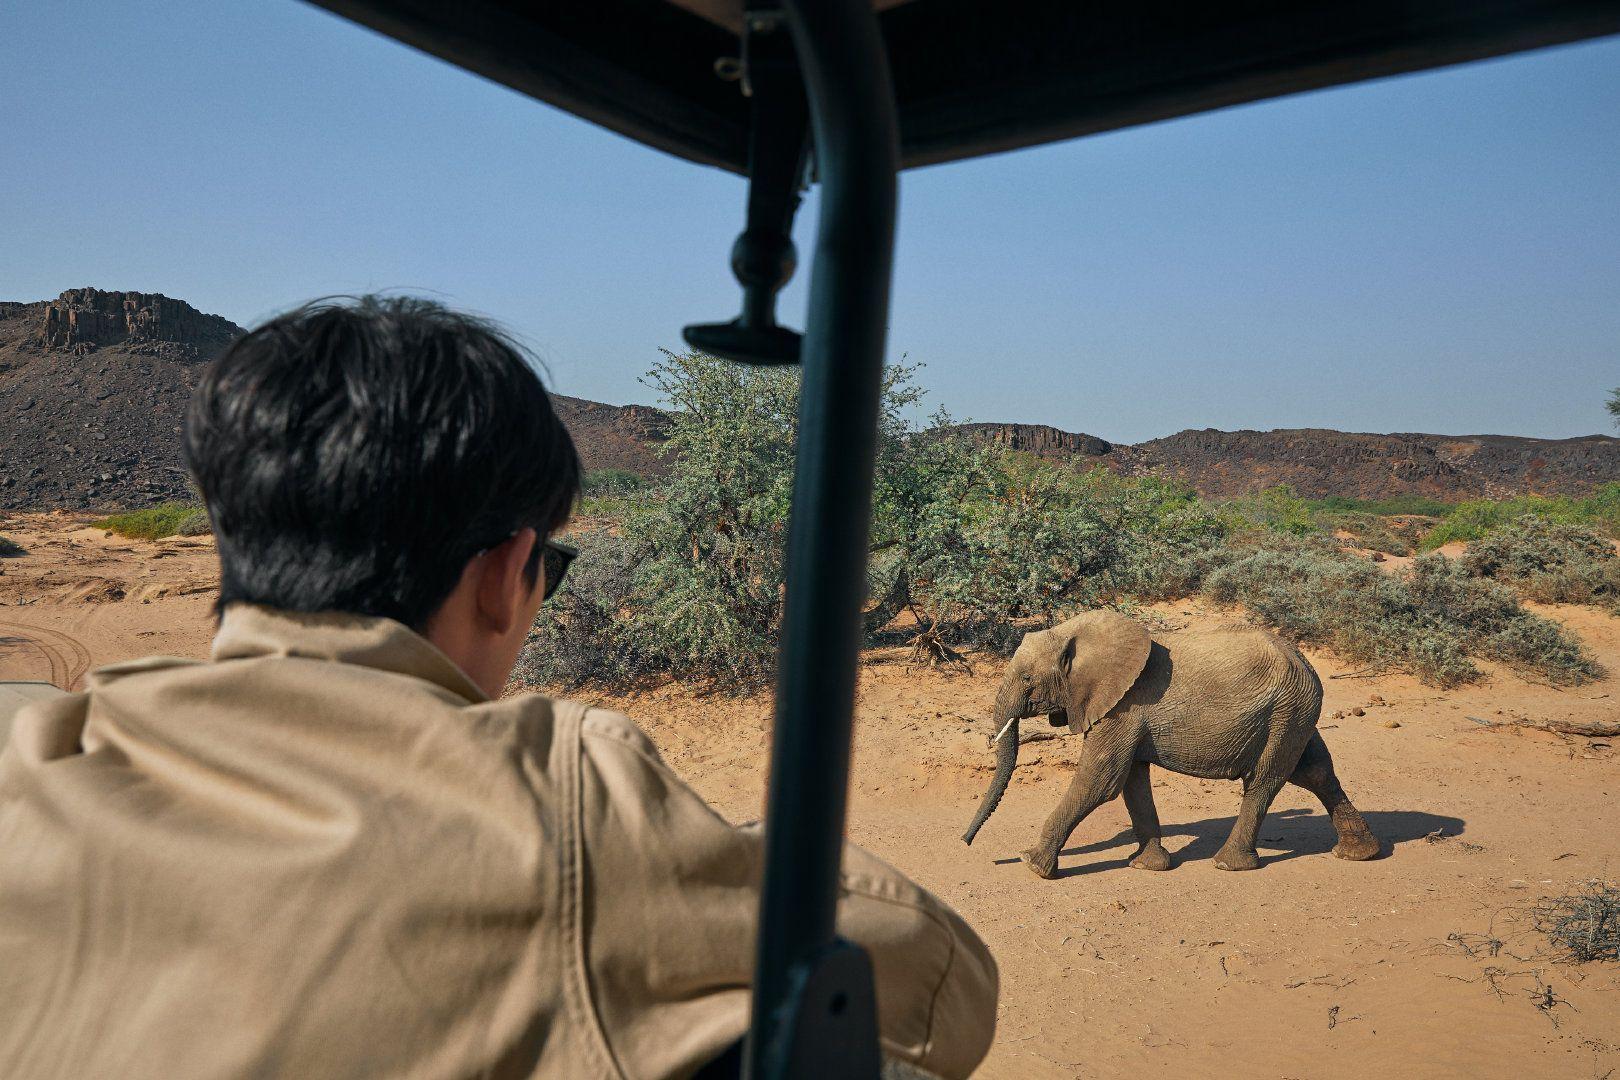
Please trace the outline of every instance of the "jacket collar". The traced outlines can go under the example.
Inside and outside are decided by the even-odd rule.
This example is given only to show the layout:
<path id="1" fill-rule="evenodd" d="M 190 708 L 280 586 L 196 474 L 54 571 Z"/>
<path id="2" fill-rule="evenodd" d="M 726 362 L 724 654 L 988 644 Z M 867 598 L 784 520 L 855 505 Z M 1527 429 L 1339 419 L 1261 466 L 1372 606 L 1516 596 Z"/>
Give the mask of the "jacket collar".
<path id="1" fill-rule="evenodd" d="M 249 604 L 233 604 L 224 611 L 210 656 L 214 662 L 272 656 L 297 657 L 345 663 L 416 677 L 432 683 L 474 704 L 489 699 L 453 661 L 419 634 L 397 621 L 388 618 L 337 613 L 298 613 Z"/>

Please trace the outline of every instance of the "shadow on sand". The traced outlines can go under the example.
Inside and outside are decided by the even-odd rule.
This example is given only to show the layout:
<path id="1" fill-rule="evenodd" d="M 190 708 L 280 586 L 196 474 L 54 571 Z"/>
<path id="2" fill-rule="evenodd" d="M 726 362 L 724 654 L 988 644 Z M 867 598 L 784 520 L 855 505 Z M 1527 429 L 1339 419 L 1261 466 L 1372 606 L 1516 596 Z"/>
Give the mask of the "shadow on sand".
<path id="1" fill-rule="evenodd" d="M 1329 856 L 1336 839 L 1329 818 L 1322 812 L 1293 808 L 1269 812 L 1264 820 L 1258 845 L 1261 867 L 1303 856 Z M 1363 811 L 1363 817 L 1383 848 L 1379 858 L 1388 858 L 1399 845 L 1418 841 L 1438 830 L 1448 837 L 1462 834 L 1465 824 L 1461 819 L 1418 811 Z M 1162 826 L 1164 843 L 1178 865 L 1211 859 L 1228 837 L 1236 819 L 1232 815 L 1183 824 L 1167 823 Z M 1061 879 L 1126 868 L 1136 848 L 1135 835 L 1128 826 L 1109 839 L 1061 850 L 1061 860 L 1119 848 L 1118 858 L 1066 866 L 1060 864 L 1055 877 Z M 994 860 L 999 865 L 1018 863 L 1018 857 Z M 1180 846 L 1174 842 L 1179 837 L 1192 837 L 1191 841 Z"/>

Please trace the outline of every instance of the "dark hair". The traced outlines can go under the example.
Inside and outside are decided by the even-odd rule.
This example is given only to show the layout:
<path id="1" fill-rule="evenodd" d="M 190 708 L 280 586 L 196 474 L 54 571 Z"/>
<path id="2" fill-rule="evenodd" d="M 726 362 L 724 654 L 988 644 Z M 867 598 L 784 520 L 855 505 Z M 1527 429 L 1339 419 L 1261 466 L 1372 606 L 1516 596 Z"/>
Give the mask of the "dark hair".
<path id="1" fill-rule="evenodd" d="M 391 617 L 419 630 L 453 589 L 469 558 L 529 526 L 545 537 L 566 524 L 580 489 L 580 462 L 571 438 L 557 417 L 535 367 L 501 330 L 487 322 L 423 299 L 366 297 L 320 300 L 267 322 L 234 342 L 203 376 L 190 403 L 184 441 L 185 458 L 208 506 L 221 562 L 220 608 L 243 601 L 294 611 L 333 611 Z"/>

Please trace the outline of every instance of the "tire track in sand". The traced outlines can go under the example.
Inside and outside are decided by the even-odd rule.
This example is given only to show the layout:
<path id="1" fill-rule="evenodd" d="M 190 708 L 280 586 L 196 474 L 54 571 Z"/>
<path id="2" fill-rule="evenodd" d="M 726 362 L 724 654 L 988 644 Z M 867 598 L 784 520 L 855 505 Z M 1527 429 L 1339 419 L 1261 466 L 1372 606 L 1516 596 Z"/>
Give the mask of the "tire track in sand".
<path id="1" fill-rule="evenodd" d="M 51 683 L 64 690 L 71 690 L 91 665 L 91 653 L 77 638 L 63 632 L 33 625 L 0 620 L 0 636 L 8 639 L 7 644 L 22 644 L 30 647 L 43 656 L 49 668 Z"/>

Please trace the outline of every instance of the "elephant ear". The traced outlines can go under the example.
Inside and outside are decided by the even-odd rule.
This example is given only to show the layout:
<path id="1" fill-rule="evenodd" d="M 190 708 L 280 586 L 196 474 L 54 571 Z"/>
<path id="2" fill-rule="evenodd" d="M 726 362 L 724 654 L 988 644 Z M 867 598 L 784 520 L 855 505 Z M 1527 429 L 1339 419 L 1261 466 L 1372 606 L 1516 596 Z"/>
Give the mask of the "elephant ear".
<path id="1" fill-rule="evenodd" d="M 1071 730 L 1085 734 L 1121 700 L 1143 671 L 1150 653 L 1151 637 L 1140 623 L 1114 611 L 1095 611 L 1085 613 L 1053 629 L 1062 642 L 1059 663 L 1069 684 L 1069 721 Z"/>

